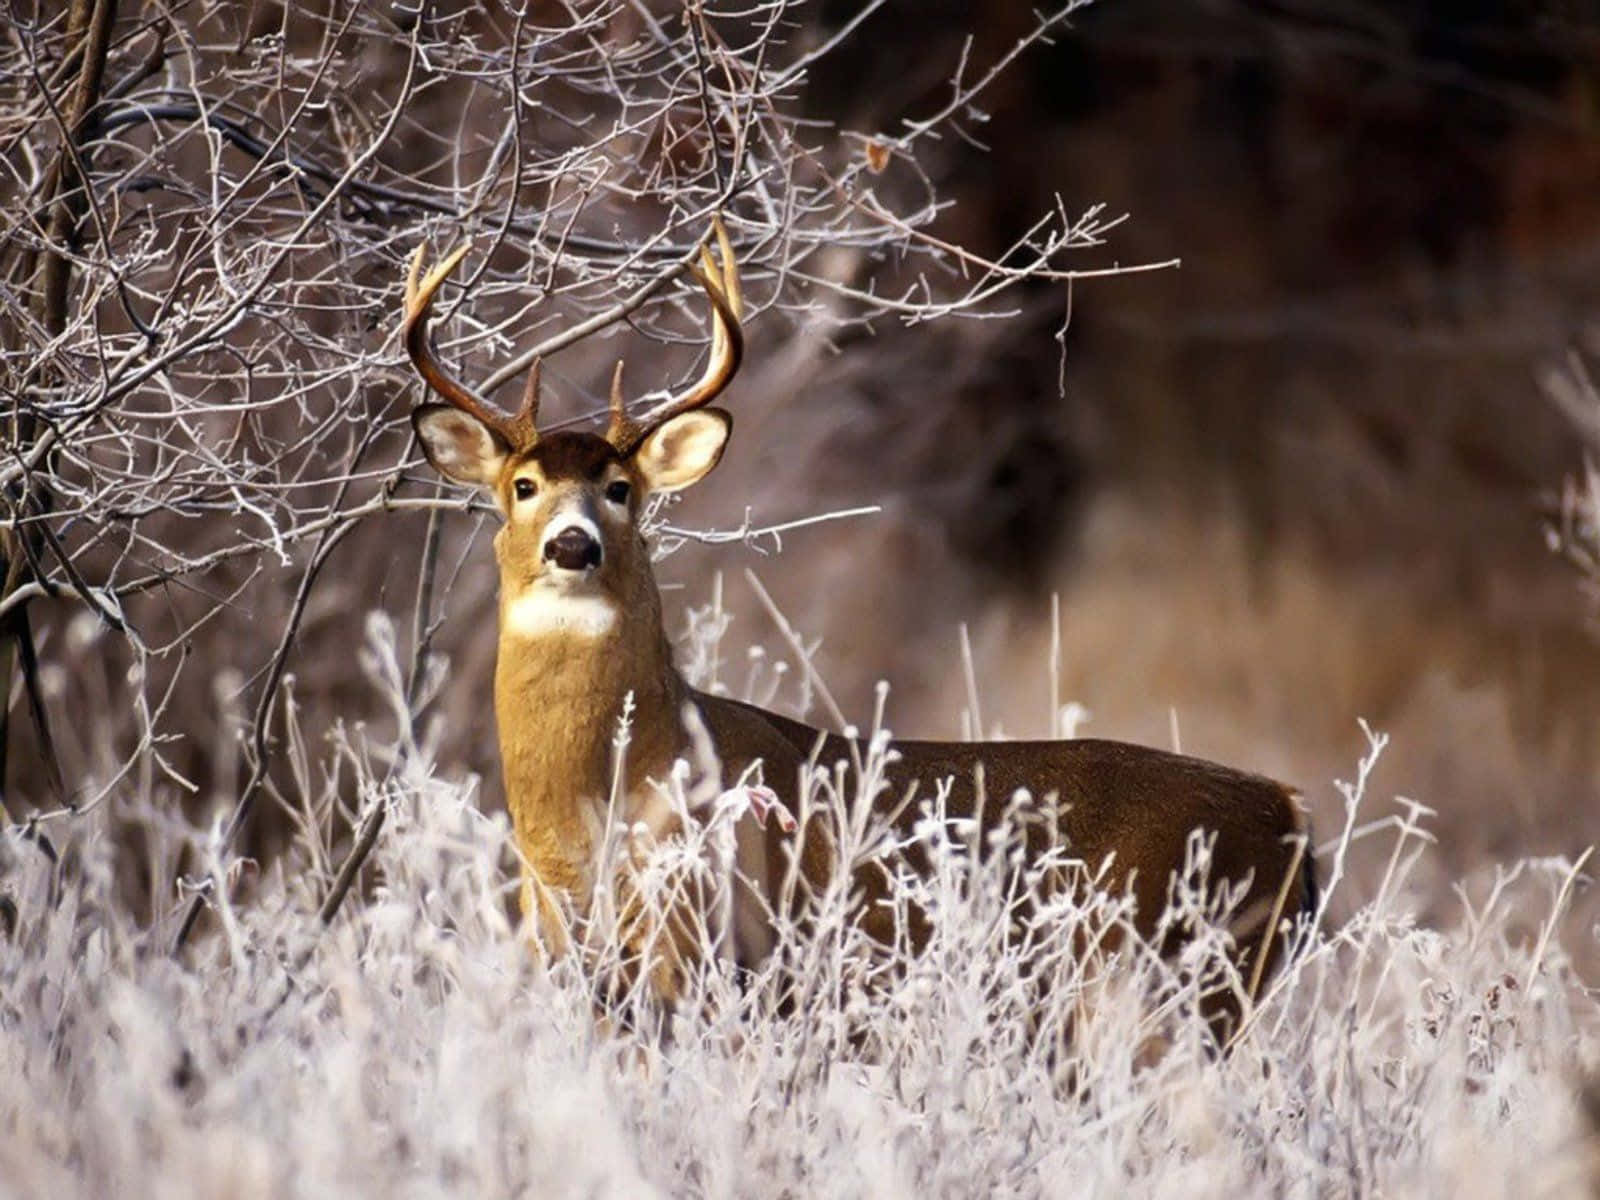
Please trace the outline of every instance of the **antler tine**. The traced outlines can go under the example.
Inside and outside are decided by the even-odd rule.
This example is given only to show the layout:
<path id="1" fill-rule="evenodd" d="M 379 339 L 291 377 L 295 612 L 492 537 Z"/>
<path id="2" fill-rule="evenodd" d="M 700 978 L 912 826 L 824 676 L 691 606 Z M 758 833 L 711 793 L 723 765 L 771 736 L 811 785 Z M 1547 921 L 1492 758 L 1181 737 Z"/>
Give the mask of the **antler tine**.
<path id="1" fill-rule="evenodd" d="M 721 261 L 720 270 L 707 245 L 701 244 L 700 263 L 691 265 L 690 269 L 703 288 L 712 307 L 711 330 L 712 343 L 706 370 L 696 384 L 652 409 L 636 421 L 619 419 L 620 405 L 614 389 L 611 430 L 628 427 L 630 447 L 651 430 L 672 417 L 707 404 L 725 389 L 737 371 L 742 360 L 744 344 L 740 323 L 743 307 L 739 276 L 731 245 L 719 216 L 712 218 Z"/>
<path id="2" fill-rule="evenodd" d="M 522 402 L 517 413 L 510 423 L 522 440 L 532 441 L 537 435 L 537 420 L 541 398 L 541 359 L 535 357 L 529 369 Z"/>
<path id="3" fill-rule="evenodd" d="M 626 403 L 622 389 L 622 380 L 625 360 L 619 359 L 614 370 L 609 399 L 609 415 L 607 428 L 604 435 L 605 439 L 616 447 L 621 447 L 631 439 L 635 430 L 626 412 Z"/>
<path id="4" fill-rule="evenodd" d="M 402 335 L 409 356 L 422 378 L 444 400 L 490 427 L 507 440 L 515 443 L 518 423 L 497 410 L 472 388 L 449 373 L 439 361 L 432 347 L 428 326 L 432 303 L 438 290 L 467 254 L 471 244 L 463 244 L 444 258 L 424 277 L 421 271 L 426 247 L 419 245 L 410 262 L 406 282 Z"/>

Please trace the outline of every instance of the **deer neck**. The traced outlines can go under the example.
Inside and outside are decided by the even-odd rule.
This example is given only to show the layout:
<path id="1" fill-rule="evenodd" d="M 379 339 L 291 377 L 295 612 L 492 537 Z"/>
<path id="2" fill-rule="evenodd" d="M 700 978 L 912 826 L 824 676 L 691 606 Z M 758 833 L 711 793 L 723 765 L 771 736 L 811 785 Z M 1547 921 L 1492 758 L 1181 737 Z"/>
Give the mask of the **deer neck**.
<path id="1" fill-rule="evenodd" d="M 519 846 L 542 884 L 576 897 L 592 883 L 590 868 L 598 852 L 615 780 L 619 784 L 616 820 L 630 821 L 650 778 L 662 779 L 686 743 L 679 709 L 689 690 L 674 666 L 659 615 L 659 597 L 639 597 L 618 607 L 619 617 L 608 627 L 529 631 L 518 623 L 503 592 L 496 677 L 496 710 L 507 802 Z M 618 727 L 631 694 L 632 711 L 620 778 L 617 774 Z"/>

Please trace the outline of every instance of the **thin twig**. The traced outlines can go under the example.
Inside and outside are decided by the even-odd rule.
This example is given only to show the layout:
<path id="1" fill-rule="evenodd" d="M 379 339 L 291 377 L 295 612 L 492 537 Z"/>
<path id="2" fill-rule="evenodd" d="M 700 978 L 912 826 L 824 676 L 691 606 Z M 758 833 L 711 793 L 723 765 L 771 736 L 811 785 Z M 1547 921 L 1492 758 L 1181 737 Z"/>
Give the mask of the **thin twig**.
<path id="1" fill-rule="evenodd" d="M 375 798 L 361 826 L 350 851 L 342 863 L 338 873 L 319 911 L 319 919 L 324 926 L 331 924 L 376 842 L 385 820 L 386 808 L 383 796 Z"/>

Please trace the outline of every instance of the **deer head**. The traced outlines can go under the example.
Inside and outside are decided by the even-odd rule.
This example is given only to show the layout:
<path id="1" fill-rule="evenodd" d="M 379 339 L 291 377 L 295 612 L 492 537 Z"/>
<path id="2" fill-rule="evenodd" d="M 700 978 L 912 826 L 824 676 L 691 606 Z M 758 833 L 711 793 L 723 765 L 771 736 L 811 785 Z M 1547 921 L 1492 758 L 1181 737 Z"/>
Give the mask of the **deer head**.
<path id="1" fill-rule="evenodd" d="M 603 434 L 563 431 L 541 436 L 537 427 L 540 392 L 538 363 L 531 369 L 522 407 L 514 414 L 504 414 L 439 364 L 427 332 L 434 295 L 466 254 L 460 247 L 422 277 L 422 249 L 413 258 L 407 284 L 403 335 L 410 357 L 427 383 L 447 402 L 420 405 L 411 416 L 426 458 L 447 478 L 488 490 L 506 521 L 494 540 L 501 573 L 502 636 L 536 636 L 549 632 L 601 635 L 614 628 L 622 614 L 657 609 L 646 550 L 637 525 L 643 500 L 651 493 L 677 491 L 699 481 L 718 463 L 732 427 L 728 413 L 707 406 L 729 383 L 742 358 L 741 293 L 731 248 L 719 219 L 713 224 L 721 258 L 720 269 L 704 243 L 693 271 L 710 300 L 712 345 L 707 367 L 699 382 L 634 419 L 623 396 L 621 361 L 612 380 L 610 421 Z"/>

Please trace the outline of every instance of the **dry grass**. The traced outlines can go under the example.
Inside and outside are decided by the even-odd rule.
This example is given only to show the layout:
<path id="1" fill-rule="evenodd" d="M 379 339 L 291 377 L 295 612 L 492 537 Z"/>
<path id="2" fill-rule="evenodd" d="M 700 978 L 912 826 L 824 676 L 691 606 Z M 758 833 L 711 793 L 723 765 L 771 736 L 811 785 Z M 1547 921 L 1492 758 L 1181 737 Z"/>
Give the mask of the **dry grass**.
<path id="1" fill-rule="evenodd" d="M 1215 1059 L 1187 1005 L 1210 938 L 1180 972 L 1132 953 L 1116 964 L 1078 964 L 1068 957 L 1077 923 L 1101 917 L 1058 906 L 1027 957 L 1059 955 L 1047 995 L 1031 985 L 1015 943 L 1001 934 L 1002 874 L 944 843 L 933 879 L 905 891 L 933 904 L 939 930 L 927 955 L 897 964 L 890 983 L 860 987 L 854 937 L 826 902 L 816 935 L 791 942 L 789 965 L 806 984 L 791 1016 L 771 1013 L 776 973 L 740 980 L 710 959 L 666 1037 L 596 1021 L 591 978 L 570 965 L 536 968 L 507 916 L 506 823 L 435 765 L 429 740 L 412 738 L 388 625 L 374 618 L 363 658 L 374 691 L 396 715 L 391 729 L 337 729 L 303 756 L 302 833 L 289 853 L 218 905 L 213 930 L 182 964 L 167 956 L 170 929 L 136 925 L 117 896 L 112 819 L 142 823 L 155 869 L 190 842 L 203 860 L 216 834 L 180 827 L 132 783 L 112 805 L 50 830 L 64 856 L 58 873 L 31 844 L 4 844 L 18 927 L 0 946 L 0 1188 L 15 1195 L 1044 1195 L 1571 1195 L 1593 1181 L 1595 1131 L 1580 1099 L 1583 1080 L 1600 1069 L 1600 1005 L 1578 980 L 1557 919 L 1581 880 L 1577 863 L 1531 860 L 1497 872 L 1492 886 L 1463 888 L 1448 921 L 1420 925 L 1417 879 L 1431 854 L 1423 812 L 1366 794 L 1378 742 L 1347 789 L 1345 827 L 1325 831 L 1321 870 L 1339 912 L 1271 987 L 1230 1056 Z M 324 840 L 339 791 L 390 808 L 366 893 L 323 930 L 316 915 L 336 858 Z M 1351 895 L 1352 845 L 1384 844 L 1376 887 Z M 1070 1050 L 1027 1029 L 1060 1031 L 1072 1024 Z"/>

